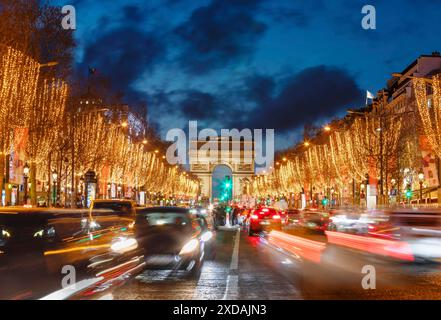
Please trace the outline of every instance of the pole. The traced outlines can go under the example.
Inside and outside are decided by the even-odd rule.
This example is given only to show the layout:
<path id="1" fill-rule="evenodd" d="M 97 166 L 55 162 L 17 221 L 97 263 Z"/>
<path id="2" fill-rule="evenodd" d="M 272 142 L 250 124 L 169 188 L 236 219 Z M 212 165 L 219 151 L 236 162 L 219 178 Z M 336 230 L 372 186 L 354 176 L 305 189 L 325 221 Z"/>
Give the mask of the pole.
<path id="1" fill-rule="evenodd" d="M 75 208 L 77 207 L 77 203 L 76 199 L 77 195 L 77 186 L 75 176 L 75 118 L 75 113 L 72 109 L 71 122 L 72 133 L 71 156 L 71 208 Z"/>
<path id="2" fill-rule="evenodd" d="M 24 201 L 23 201 L 25 205 L 27 204 L 28 188 L 28 177 L 26 174 L 24 177 Z"/>
<path id="3" fill-rule="evenodd" d="M 0 206 L 3 206 L 3 190 L 7 187 L 4 183 L 5 174 L 4 176 L 5 167 L 5 155 L 4 153 L 0 151 Z"/>
<path id="4" fill-rule="evenodd" d="M 10 177 L 10 154 L 7 154 L 5 158 L 6 164 L 5 186 L 5 200 L 6 206 L 10 206 L 11 204 L 11 190 L 9 181 Z"/>
<path id="5" fill-rule="evenodd" d="M 49 153 L 48 158 L 48 166 L 47 170 L 48 175 L 47 196 L 47 206 L 50 207 L 52 201 L 51 200 L 52 196 L 51 195 L 51 177 L 52 173 L 51 166 L 51 153 Z"/>

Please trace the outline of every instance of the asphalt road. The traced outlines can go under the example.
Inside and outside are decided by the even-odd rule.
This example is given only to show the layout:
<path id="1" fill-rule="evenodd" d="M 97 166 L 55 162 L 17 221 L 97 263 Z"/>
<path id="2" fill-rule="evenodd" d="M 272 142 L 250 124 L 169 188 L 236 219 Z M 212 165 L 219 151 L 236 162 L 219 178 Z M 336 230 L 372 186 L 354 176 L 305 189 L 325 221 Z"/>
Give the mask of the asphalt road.
<path id="1" fill-rule="evenodd" d="M 313 262 L 301 256 L 288 253 L 267 239 L 259 237 L 248 237 L 244 231 L 218 231 L 216 239 L 217 245 L 217 253 L 215 259 L 204 263 L 200 277 L 196 279 L 187 279 L 185 275 L 169 271 L 146 270 L 102 298 L 107 299 L 171 299 L 180 300 L 241 299 L 245 300 L 260 299 L 430 299 L 441 299 L 441 267 L 437 264 L 398 263 L 373 256 L 335 247 L 327 247 L 323 254 L 320 262 Z M 362 288 L 362 280 L 365 275 L 361 270 L 366 264 L 375 267 L 375 289 L 366 290 Z"/>
<path id="2" fill-rule="evenodd" d="M 127 279 L 91 298 L 122 300 L 122 299 L 141 300 L 169 299 L 174 300 L 208 300 L 219 299 L 236 300 L 318 299 L 441 299 L 441 265 L 437 264 L 397 262 L 384 259 L 373 255 L 327 245 L 318 262 L 313 252 L 326 240 L 322 237 L 308 237 L 314 242 L 305 242 L 302 236 L 289 245 L 295 249 L 295 254 L 284 249 L 280 241 L 276 241 L 270 237 L 250 237 L 242 230 L 217 231 L 215 239 L 216 243 L 216 254 L 214 259 L 205 261 L 199 277 L 191 278 L 180 272 L 165 270 L 145 270 Z M 62 275 L 49 276 L 36 270 L 35 259 L 23 257 L 22 261 L 17 261 L 17 269 L 22 271 L 4 270 L 0 265 L 0 299 L 36 299 L 59 289 Z M 366 290 L 362 288 L 362 280 L 365 275 L 361 270 L 367 265 L 375 267 L 375 289 Z"/>

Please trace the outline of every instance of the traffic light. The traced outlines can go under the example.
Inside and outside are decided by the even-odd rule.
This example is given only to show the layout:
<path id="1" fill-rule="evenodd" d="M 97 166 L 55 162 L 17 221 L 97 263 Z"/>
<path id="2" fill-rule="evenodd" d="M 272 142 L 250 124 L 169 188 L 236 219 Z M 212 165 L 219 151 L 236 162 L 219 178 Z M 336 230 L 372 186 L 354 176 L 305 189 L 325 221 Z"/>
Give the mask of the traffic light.
<path id="1" fill-rule="evenodd" d="M 407 185 L 406 191 L 405 195 L 406 193 L 406 198 L 410 199 L 412 197 L 412 193 L 411 186 L 409 185 Z"/>
<path id="2" fill-rule="evenodd" d="M 220 200 L 223 201 L 227 201 L 231 200 L 232 196 L 232 186 L 231 177 L 227 175 L 224 179 L 221 184 L 221 193 Z"/>

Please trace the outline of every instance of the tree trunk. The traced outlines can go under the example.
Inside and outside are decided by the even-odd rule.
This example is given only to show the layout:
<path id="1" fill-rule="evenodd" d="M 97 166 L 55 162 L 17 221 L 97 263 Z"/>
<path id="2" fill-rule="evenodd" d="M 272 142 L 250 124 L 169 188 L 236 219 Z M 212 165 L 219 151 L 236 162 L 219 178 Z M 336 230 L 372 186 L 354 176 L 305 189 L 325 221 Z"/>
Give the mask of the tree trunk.
<path id="1" fill-rule="evenodd" d="M 9 185 L 10 171 L 10 156 L 9 154 L 5 156 L 5 166 L 6 170 L 5 179 L 5 200 L 6 206 L 10 206 L 11 204 L 11 192 L 12 190 Z"/>
<path id="2" fill-rule="evenodd" d="M 30 191 L 31 205 L 33 206 L 37 205 L 37 181 L 36 176 L 37 166 L 35 162 L 31 162 L 30 169 L 30 185 L 31 183 Z M 27 187 L 26 185 L 25 188 Z"/>
<path id="3" fill-rule="evenodd" d="M 3 190 L 5 187 L 4 181 L 5 177 L 5 156 L 3 152 L 1 152 L 0 155 L 0 206 L 4 205 L 3 204 L 2 200 Z"/>
<path id="4" fill-rule="evenodd" d="M 47 173 L 48 177 L 47 194 L 47 206 L 50 207 L 52 203 L 52 187 L 51 178 L 52 174 L 51 169 L 51 154 L 49 154 L 48 161 Z"/>

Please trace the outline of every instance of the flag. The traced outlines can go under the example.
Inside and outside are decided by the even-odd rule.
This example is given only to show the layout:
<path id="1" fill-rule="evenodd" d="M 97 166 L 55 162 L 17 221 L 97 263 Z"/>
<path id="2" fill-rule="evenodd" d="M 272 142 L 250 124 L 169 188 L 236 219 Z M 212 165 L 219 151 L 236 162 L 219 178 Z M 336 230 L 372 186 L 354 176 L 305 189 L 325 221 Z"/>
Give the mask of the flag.
<path id="1" fill-rule="evenodd" d="M 366 107 L 368 104 L 368 100 L 371 99 L 371 100 L 374 99 L 374 96 L 370 91 L 366 90 Z"/>

